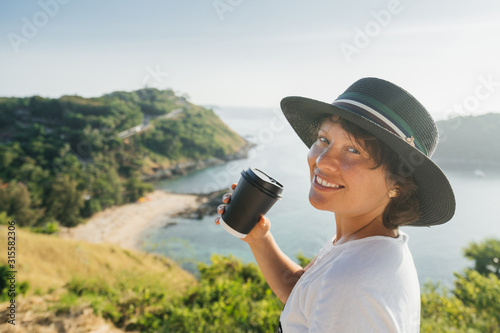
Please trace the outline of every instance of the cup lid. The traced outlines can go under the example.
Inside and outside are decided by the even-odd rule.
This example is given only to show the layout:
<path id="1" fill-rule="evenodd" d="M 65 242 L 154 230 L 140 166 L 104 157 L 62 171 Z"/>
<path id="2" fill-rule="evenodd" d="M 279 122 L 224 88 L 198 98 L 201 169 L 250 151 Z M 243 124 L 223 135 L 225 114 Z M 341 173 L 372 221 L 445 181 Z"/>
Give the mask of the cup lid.
<path id="1" fill-rule="evenodd" d="M 245 171 L 241 172 L 244 177 L 246 175 L 250 177 L 256 185 L 270 194 L 279 198 L 283 197 L 281 194 L 283 190 L 283 185 L 278 181 L 257 168 L 250 167 Z"/>

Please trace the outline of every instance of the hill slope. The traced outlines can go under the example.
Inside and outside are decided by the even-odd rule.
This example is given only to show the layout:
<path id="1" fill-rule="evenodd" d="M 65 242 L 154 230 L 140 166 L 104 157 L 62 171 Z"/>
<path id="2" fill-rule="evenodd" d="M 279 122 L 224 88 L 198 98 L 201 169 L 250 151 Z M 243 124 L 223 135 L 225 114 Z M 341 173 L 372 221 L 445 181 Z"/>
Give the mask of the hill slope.
<path id="1" fill-rule="evenodd" d="M 74 279 L 93 281 L 101 280 L 110 285 L 118 285 L 122 284 L 165 291 L 174 295 L 179 295 L 189 286 L 195 284 L 195 278 L 167 258 L 152 254 L 129 250 L 107 244 L 93 244 L 81 241 L 75 241 L 53 236 L 32 233 L 18 228 L 16 240 L 17 241 L 16 266 L 18 272 L 18 281 L 28 281 L 30 286 L 29 293 L 39 293 L 44 294 L 51 290 L 63 288 Z M 7 231 L 5 226 L 0 226 L 0 248 L 7 248 L 6 237 Z M 6 264 L 7 256 L 0 256 L 0 264 Z"/>
<path id="2" fill-rule="evenodd" d="M 185 98 L 176 96 L 173 91 L 148 88 L 132 92 L 116 92 L 96 98 L 84 98 L 77 96 L 64 96 L 58 99 L 47 99 L 37 96 L 25 98 L 0 98 L 0 186 L 0 222 L 15 218 L 21 226 L 40 225 L 55 221 L 67 226 L 77 225 L 81 220 L 107 207 L 137 200 L 153 187 L 142 180 L 157 172 L 183 163 L 214 159 L 223 159 L 234 154 L 248 143 L 223 123 L 213 111 L 189 103 Z"/>
<path id="3" fill-rule="evenodd" d="M 98 317 L 104 314 L 106 318 L 119 322 L 121 314 L 116 309 L 137 306 L 136 311 L 144 314 L 158 305 L 180 296 L 190 287 L 197 284 L 195 278 L 167 258 L 151 254 L 126 250 L 116 246 L 73 241 L 53 236 L 34 234 L 18 228 L 16 238 L 16 254 L 17 286 L 24 282 L 30 283 L 27 296 L 16 299 L 17 311 L 16 327 L 22 327 L 26 332 L 39 330 L 44 332 L 71 331 L 118 331 Z M 6 249 L 7 245 L 6 239 L 7 231 L 3 225 L 0 229 L 0 247 Z M 2 303 L 0 314 L 5 319 L 7 314 L 7 303 Z M 3 321 L 0 330 L 6 332 L 13 327 Z M 6 256 L 0 256 L 0 265 L 6 264 Z M 97 293 L 98 297 L 86 295 L 90 291 Z M 134 327 L 134 322 L 129 322 L 121 325 Z M 161 295 L 161 299 L 156 299 L 157 295 Z"/>

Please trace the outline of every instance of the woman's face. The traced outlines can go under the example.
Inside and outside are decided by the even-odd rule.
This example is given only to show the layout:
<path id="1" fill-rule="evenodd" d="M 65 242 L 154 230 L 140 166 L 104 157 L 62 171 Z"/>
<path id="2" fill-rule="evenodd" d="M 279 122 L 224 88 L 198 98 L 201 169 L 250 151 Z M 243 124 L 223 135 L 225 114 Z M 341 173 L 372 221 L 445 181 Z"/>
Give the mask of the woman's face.
<path id="1" fill-rule="evenodd" d="M 316 209 L 330 211 L 349 217 L 373 215 L 377 216 L 381 214 L 389 202 L 388 193 L 389 189 L 386 180 L 386 172 L 384 166 L 372 169 L 374 162 L 369 155 L 338 123 L 334 123 L 328 118 L 322 124 L 318 133 L 318 139 L 311 147 L 307 156 L 310 172 L 311 186 L 309 196 L 310 202 Z"/>

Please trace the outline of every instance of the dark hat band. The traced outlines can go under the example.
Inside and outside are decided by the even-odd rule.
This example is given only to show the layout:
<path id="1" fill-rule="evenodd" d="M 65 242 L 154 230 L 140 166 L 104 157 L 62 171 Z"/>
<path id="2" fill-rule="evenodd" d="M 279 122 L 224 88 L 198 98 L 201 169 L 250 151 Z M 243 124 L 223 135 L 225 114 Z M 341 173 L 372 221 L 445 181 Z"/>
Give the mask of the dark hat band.
<path id="1" fill-rule="evenodd" d="M 427 151 L 423 145 L 407 123 L 392 110 L 379 102 L 367 96 L 354 92 L 348 92 L 339 96 L 332 104 L 348 110 L 381 126 L 409 143 L 426 155 L 427 155 Z"/>

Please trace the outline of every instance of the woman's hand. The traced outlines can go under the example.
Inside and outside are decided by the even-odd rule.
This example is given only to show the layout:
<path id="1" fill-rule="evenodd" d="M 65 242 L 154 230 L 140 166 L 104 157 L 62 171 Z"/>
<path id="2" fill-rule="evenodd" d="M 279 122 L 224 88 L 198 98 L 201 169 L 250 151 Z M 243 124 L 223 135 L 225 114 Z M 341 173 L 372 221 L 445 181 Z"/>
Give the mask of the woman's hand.
<path id="1" fill-rule="evenodd" d="M 270 229 L 270 221 L 266 216 L 262 216 L 258 223 L 250 232 L 246 237 L 242 239 L 244 241 L 250 244 L 252 242 L 264 238 L 268 233 Z M 217 208 L 217 213 L 222 215 L 226 206 L 230 203 L 231 197 L 231 193 L 225 193 L 222 198 L 222 202 L 225 203 L 220 205 Z M 218 226 L 220 223 L 220 217 L 215 218 L 215 222 Z M 236 182 L 231 185 L 231 189 L 234 190 L 237 184 Z"/>

